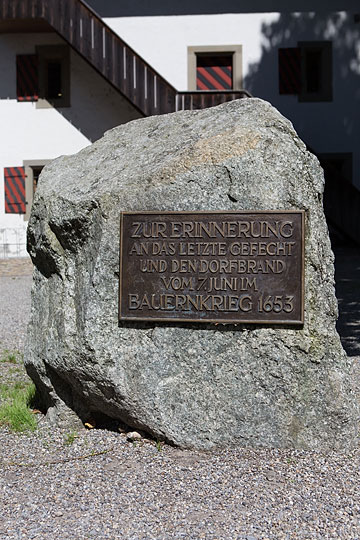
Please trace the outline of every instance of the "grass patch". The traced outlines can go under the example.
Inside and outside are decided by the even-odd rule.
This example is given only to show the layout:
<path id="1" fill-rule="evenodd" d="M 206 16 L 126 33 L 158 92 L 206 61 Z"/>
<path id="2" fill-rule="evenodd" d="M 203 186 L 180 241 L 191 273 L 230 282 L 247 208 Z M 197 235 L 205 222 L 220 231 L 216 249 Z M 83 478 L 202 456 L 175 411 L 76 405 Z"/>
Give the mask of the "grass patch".
<path id="1" fill-rule="evenodd" d="M 157 440 L 155 444 L 157 451 L 160 452 L 162 451 L 162 448 L 164 443 L 158 440 Z"/>
<path id="2" fill-rule="evenodd" d="M 0 384 L 0 398 L 4 401 L 0 406 L 0 425 L 7 425 L 11 430 L 19 432 L 30 430 L 33 431 L 36 429 L 37 425 L 36 419 L 29 406 L 33 403 L 35 395 L 35 387 L 33 383 L 18 382 L 11 386 L 4 384 Z"/>
<path id="3" fill-rule="evenodd" d="M 75 440 L 75 439 L 79 437 L 77 433 L 78 432 L 72 431 L 68 433 L 67 433 L 65 437 L 64 442 L 67 445 L 72 445 Z"/>
<path id="4" fill-rule="evenodd" d="M 22 371 L 21 367 L 10 367 L 12 368 L 8 368 L 8 373 L 11 374 L 17 374 L 22 373 Z"/>
<path id="5" fill-rule="evenodd" d="M 5 350 L 2 355 L 0 359 L 0 363 L 4 363 L 17 364 L 21 363 L 22 357 L 21 353 L 17 351 L 13 351 Z"/>

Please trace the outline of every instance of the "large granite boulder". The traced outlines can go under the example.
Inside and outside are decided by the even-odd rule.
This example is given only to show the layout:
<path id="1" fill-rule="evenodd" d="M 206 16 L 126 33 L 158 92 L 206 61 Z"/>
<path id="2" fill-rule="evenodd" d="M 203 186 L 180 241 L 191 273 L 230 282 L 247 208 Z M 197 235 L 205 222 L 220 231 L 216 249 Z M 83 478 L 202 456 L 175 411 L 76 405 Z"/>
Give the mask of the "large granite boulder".
<path id="1" fill-rule="evenodd" d="M 177 445 L 205 449 L 233 445 L 292 447 L 318 450 L 341 449 L 353 446 L 357 439 L 358 410 L 351 377 L 351 363 L 343 351 L 335 328 L 337 305 L 334 290 L 334 262 L 322 207 L 323 173 L 316 158 L 308 152 L 289 122 L 269 104 L 258 99 L 244 99 L 201 111 L 183 112 L 137 120 L 107 132 L 103 138 L 75 155 L 62 157 L 46 166 L 41 176 L 28 229 L 28 249 L 35 266 L 32 296 L 32 309 L 25 360 L 26 368 L 44 399 L 50 420 L 67 420 L 74 412 L 84 421 L 96 416 L 113 418 Z M 185 323 L 118 323 L 119 239 L 119 211 L 238 210 L 282 210 L 296 209 L 305 210 L 305 324 L 299 327 L 242 325 L 231 326 Z"/>

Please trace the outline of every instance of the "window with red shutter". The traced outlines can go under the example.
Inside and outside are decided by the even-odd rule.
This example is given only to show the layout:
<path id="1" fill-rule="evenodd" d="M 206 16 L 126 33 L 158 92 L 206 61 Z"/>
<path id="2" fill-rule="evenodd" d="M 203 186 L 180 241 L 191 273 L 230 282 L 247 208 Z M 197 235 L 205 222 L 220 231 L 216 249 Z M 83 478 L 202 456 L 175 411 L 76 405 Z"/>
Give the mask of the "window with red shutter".
<path id="1" fill-rule="evenodd" d="M 38 66 L 37 55 L 31 54 L 33 55 L 16 55 L 16 85 L 17 101 L 37 101 L 39 96 L 38 71 Z"/>
<path id="2" fill-rule="evenodd" d="M 242 45 L 216 45 L 188 46 L 188 89 L 191 91 L 208 92 L 213 92 L 237 90 L 241 90 L 243 81 L 242 74 Z"/>
<path id="3" fill-rule="evenodd" d="M 301 90 L 301 59 L 300 48 L 296 47 L 297 48 L 280 48 L 278 52 L 279 68 L 279 94 L 299 94 Z"/>
<path id="4" fill-rule="evenodd" d="M 5 213 L 20 214 L 25 214 L 26 209 L 25 190 L 25 172 L 24 167 L 8 167 L 4 168 L 4 179 L 5 201 Z"/>
<path id="5" fill-rule="evenodd" d="M 206 55 L 197 54 L 196 78 L 197 90 L 229 90 L 233 88 L 232 71 L 232 54 L 212 54 Z"/>

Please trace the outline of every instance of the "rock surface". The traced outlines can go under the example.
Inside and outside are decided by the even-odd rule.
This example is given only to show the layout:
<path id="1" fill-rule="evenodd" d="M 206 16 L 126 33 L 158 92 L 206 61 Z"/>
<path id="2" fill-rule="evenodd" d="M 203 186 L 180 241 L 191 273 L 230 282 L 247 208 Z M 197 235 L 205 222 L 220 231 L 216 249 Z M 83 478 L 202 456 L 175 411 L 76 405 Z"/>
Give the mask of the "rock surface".
<path id="1" fill-rule="evenodd" d="M 308 153 L 289 122 L 267 103 L 257 99 L 244 99 L 202 111 L 184 112 L 138 120 L 109 131 L 103 138 L 74 156 L 62 157 L 47 165 L 41 176 L 28 229 L 29 251 L 36 267 L 32 295 L 32 310 L 25 356 L 26 368 L 42 395 L 52 421 L 67 422 L 73 410 L 85 421 L 98 415 L 105 415 L 180 446 L 204 449 L 231 445 L 309 448 L 314 450 L 345 449 L 357 443 L 358 409 L 352 383 L 352 364 L 343 351 L 335 328 L 337 305 L 334 290 L 333 258 L 322 208 L 323 173 L 315 157 Z M 150 323 L 118 324 L 119 234 L 119 215 L 121 210 L 255 210 L 301 209 L 306 211 L 305 258 L 305 325 L 301 328 L 205 325 Z"/>

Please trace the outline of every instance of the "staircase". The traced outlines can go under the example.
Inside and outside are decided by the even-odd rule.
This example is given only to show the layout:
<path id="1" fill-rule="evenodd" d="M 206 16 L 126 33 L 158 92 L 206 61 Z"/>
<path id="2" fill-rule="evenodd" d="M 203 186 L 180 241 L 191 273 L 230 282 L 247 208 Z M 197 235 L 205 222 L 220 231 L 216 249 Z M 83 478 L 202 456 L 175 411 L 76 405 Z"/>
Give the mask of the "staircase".
<path id="1" fill-rule="evenodd" d="M 182 110 L 201 109 L 239 98 L 251 97 L 247 91 L 231 91 L 179 92 L 160 75 L 130 47 L 82 0 L 0 0 L 0 21 L 26 21 L 30 22 L 45 21 L 80 55 L 136 108 L 141 113 L 145 116 L 161 114 Z"/>

